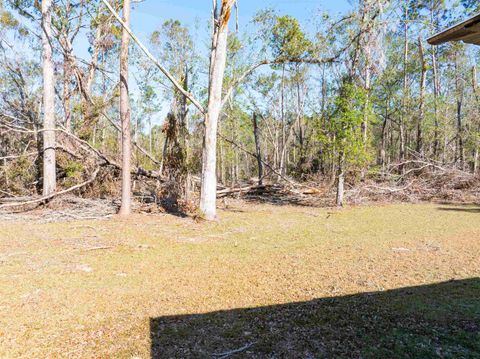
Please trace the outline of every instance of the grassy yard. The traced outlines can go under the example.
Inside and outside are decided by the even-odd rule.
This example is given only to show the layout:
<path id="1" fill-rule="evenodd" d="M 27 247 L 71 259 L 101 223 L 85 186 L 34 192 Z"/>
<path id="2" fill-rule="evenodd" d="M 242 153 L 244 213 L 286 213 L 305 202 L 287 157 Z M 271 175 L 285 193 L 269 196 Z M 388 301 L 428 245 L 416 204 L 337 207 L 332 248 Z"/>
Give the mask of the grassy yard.
<path id="1" fill-rule="evenodd" d="M 335 210 L 300 207 L 236 203 L 221 211 L 217 223 L 201 223 L 168 215 L 154 216 L 139 215 L 127 220 L 114 219 L 102 221 L 41 224 L 13 222 L 0 222 L 0 357 L 42 358 L 46 357 L 157 358 L 480 358 L 480 207 L 429 204 L 364 207 Z"/>

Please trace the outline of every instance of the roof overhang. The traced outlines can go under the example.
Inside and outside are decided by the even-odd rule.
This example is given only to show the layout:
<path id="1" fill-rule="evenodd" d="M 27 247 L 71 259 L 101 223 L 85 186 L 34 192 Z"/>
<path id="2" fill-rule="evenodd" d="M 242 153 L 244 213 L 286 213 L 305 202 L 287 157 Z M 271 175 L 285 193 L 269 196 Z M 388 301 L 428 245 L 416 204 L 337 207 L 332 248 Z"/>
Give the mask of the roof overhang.
<path id="1" fill-rule="evenodd" d="M 448 29 L 436 34 L 427 40 L 429 44 L 435 45 L 439 45 L 451 41 L 462 41 L 471 44 L 480 45 L 480 13 L 474 16 L 449 28 Z"/>

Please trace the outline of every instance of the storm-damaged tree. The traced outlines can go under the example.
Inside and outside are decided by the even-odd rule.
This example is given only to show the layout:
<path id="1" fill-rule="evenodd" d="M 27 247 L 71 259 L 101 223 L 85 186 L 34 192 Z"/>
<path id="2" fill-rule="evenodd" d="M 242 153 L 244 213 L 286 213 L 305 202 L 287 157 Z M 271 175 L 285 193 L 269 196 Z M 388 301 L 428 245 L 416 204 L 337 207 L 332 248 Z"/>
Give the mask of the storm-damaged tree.
<path id="1" fill-rule="evenodd" d="M 228 33 L 228 24 L 233 6 L 237 0 L 217 0 L 213 2 L 213 20 L 212 43 L 210 57 L 210 61 L 208 95 L 208 106 L 206 111 L 198 100 L 181 85 L 170 73 L 150 52 L 138 39 L 131 30 L 129 25 L 121 19 L 107 0 L 102 0 L 109 10 L 121 24 L 123 28 L 132 38 L 149 58 L 173 84 L 181 94 L 190 100 L 204 116 L 205 120 L 205 129 L 203 147 L 202 172 L 202 179 L 200 205 L 200 209 L 205 219 L 212 220 L 216 218 L 216 189 L 217 185 L 216 170 L 216 149 L 218 121 L 222 106 L 222 92 L 226 61 Z"/>
<path id="2" fill-rule="evenodd" d="M 165 181 L 165 203 L 172 211 L 178 208 L 179 200 L 188 198 L 189 178 L 188 170 L 190 166 L 189 152 L 189 112 L 187 98 L 174 86 L 165 86 L 165 97 L 171 99 L 170 110 L 162 129 L 165 136 L 164 140 L 160 171 Z M 169 72 L 175 77 L 187 92 L 192 85 L 190 74 L 194 73 L 196 59 L 195 46 L 188 28 L 184 26 L 177 20 L 169 20 L 164 23 L 159 31 L 155 31 L 151 36 L 151 45 L 159 48 L 159 55 L 162 62 L 167 67 Z M 159 85 L 163 84 L 163 76 L 160 78 L 152 77 Z M 150 69 L 153 65 L 148 65 Z"/>
<path id="3" fill-rule="evenodd" d="M 216 216 L 216 189 L 217 185 L 216 168 L 216 156 L 218 120 L 222 106 L 222 93 L 223 81 L 225 70 L 227 50 L 228 30 L 228 24 L 232 7 L 236 0 L 222 0 L 220 5 L 218 1 L 214 1 L 213 12 L 213 29 L 210 59 L 210 66 L 208 96 L 208 104 L 207 113 L 205 117 L 205 132 L 203 148 L 201 196 L 200 201 L 200 209 L 205 218 L 212 221 Z"/>

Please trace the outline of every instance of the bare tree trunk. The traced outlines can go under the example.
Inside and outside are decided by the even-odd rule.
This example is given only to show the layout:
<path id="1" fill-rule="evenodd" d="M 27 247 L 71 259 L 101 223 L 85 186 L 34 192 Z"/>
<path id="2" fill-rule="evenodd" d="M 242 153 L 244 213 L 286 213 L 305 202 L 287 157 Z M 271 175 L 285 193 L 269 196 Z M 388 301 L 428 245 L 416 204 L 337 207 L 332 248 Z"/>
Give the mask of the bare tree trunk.
<path id="1" fill-rule="evenodd" d="M 78 34 L 82 23 L 83 9 L 82 9 L 78 18 L 77 24 L 74 28 L 70 28 L 71 24 L 65 21 L 58 31 L 56 37 L 57 37 L 63 52 L 63 101 L 64 119 L 63 124 L 68 133 L 72 130 L 72 119 L 71 98 L 73 94 L 70 82 L 74 71 L 73 70 L 75 66 L 75 61 L 71 44 L 72 42 Z M 72 9 L 72 4 L 71 0 L 63 1 L 65 14 L 67 18 Z"/>
<path id="2" fill-rule="evenodd" d="M 365 72 L 365 91 L 366 95 L 365 102 L 365 107 L 363 116 L 363 120 L 361 125 L 362 129 L 362 135 L 363 145 L 366 147 L 368 143 L 368 119 L 370 103 L 370 98 L 371 76 L 371 68 L 369 63 L 367 61 Z"/>
<path id="3" fill-rule="evenodd" d="M 433 151 L 434 159 L 438 161 L 439 149 L 439 127 L 438 104 L 438 99 L 439 89 L 438 74 L 436 56 L 436 50 L 434 46 L 432 49 L 432 61 L 433 75 L 434 97 L 434 142 L 433 147 L 434 145 Z"/>
<path id="4" fill-rule="evenodd" d="M 425 99 L 426 85 L 427 63 L 424 54 L 424 50 L 421 37 L 419 37 L 418 41 L 419 51 L 421 59 L 422 68 L 421 69 L 420 94 L 419 116 L 417 124 L 417 139 L 416 150 L 419 154 L 423 154 L 423 134 L 422 132 L 425 115 Z"/>
<path id="5" fill-rule="evenodd" d="M 274 166 L 277 170 L 280 166 L 279 163 L 280 163 L 279 158 L 280 156 L 279 151 L 280 153 L 279 146 L 280 146 L 279 141 L 280 141 L 279 136 L 278 126 L 275 126 L 274 146 L 273 151 L 274 151 L 273 156 L 273 160 Z M 279 180 L 280 180 L 279 176 L 278 179 Z"/>
<path id="6" fill-rule="evenodd" d="M 159 168 L 160 174 L 163 174 L 164 172 L 165 165 L 165 161 L 167 157 L 168 151 L 169 142 L 169 138 L 167 134 L 168 130 L 166 130 L 165 133 L 164 143 L 162 153 L 162 158 L 160 164 L 160 170 Z"/>
<path id="7" fill-rule="evenodd" d="M 239 155 L 239 151 L 237 147 L 235 146 L 233 150 L 234 152 L 234 159 L 235 177 L 235 184 L 238 184 L 240 181 L 240 169 L 239 162 L 240 164 Z M 235 136 L 236 140 L 237 141 L 238 141 L 237 136 Z"/>
<path id="8" fill-rule="evenodd" d="M 403 86 L 403 98 L 402 113 L 400 123 L 400 161 L 402 164 L 400 167 L 402 174 L 404 170 L 405 154 L 405 144 L 406 140 L 405 127 L 405 122 L 407 114 L 408 80 L 408 71 L 407 67 L 409 46 L 408 37 L 408 28 L 409 4 L 408 0 L 405 0 L 405 20 L 404 31 L 404 60 L 403 69 L 404 73 Z"/>
<path id="9" fill-rule="evenodd" d="M 68 55 L 64 55 L 63 60 L 64 61 L 63 66 L 63 73 L 64 77 L 63 82 L 63 95 L 64 117 L 65 117 L 64 122 L 65 129 L 70 132 L 72 127 L 71 120 L 71 92 L 70 85 L 71 69 L 70 58 Z"/>
<path id="10" fill-rule="evenodd" d="M 138 143 L 139 139 L 139 118 L 138 113 L 134 118 L 135 127 L 134 128 L 134 143 Z M 138 154 L 139 152 L 138 147 L 135 147 L 135 150 L 133 154 L 135 166 L 139 167 L 139 158 Z"/>
<path id="11" fill-rule="evenodd" d="M 43 29 L 42 34 L 43 60 L 43 106 L 44 112 L 43 131 L 43 195 L 46 196 L 50 195 L 56 191 L 56 156 L 55 149 L 56 145 L 55 134 L 55 88 L 53 56 L 51 41 L 52 0 L 42 0 L 42 25 Z"/>
<path id="12" fill-rule="evenodd" d="M 388 102 L 387 100 L 385 117 L 382 126 L 381 140 L 380 157 L 380 164 L 382 168 L 382 177 L 384 176 L 386 168 L 386 147 L 388 132 L 388 115 L 389 117 L 388 108 Z"/>
<path id="13" fill-rule="evenodd" d="M 93 83 L 95 79 L 95 75 L 98 65 L 98 61 L 100 53 L 100 41 L 103 35 L 102 32 L 102 25 L 97 25 L 97 29 L 94 43 L 93 47 L 92 60 L 89 66 L 88 75 L 85 87 L 85 91 L 90 95 Z M 123 33 L 122 36 L 123 39 Z"/>
<path id="14" fill-rule="evenodd" d="M 149 117 L 148 121 L 149 125 L 149 137 L 148 135 L 149 141 L 149 152 L 152 153 L 153 153 L 153 132 L 152 121 L 150 117 Z"/>
<path id="15" fill-rule="evenodd" d="M 475 65 L 472 68 L 472 83 L 473 91 L 476 102 L 477 111 L 477 117 L 478 115 L 478 111 L 480 103 L 480 98 L 478 93 L 477 76 L 477 69 Z M 473 157 L 473 173 L 475 176 L 478 175 L 479 150 L 480 144 L 477 137 L 477 139 L 475 142 L 475 147 Z M 477 124 L 477 130 L 480 134 L 480 124 Z"/>
<path id="16" fill-rule="evenodd" d="M 185 96 L 181 96 L 180 115 L 180 120 L 181 142 L 182 147 L 185 154 L 185 160 L 188 165 L 189 161 L 188 154 L 189 152 L 189 141 L 188 136 L 189 138 L 188 121 L 188 108 L 187 99 Z M 185 65 L 183 87 L 185 91 L 189 91 L 189 84 L 188 67 L 189 66 Z"/>
<path id="17" fill-rule="evenodd" d="M 321 103 L 321 118 L 320 133 L 325 130 L 326 133 L 326 108 L 327 90 L 326 71 L 326 63 L 322 67 L 322 77 L 321 75 L 322 83 L 322 87 L 321 94 L 322 98 Z M 320 156 L 320 171 L 322 175 L 326 175 L 326 163 L 327 159 L 325 158 L 324 151 L 324 147 L 323 143 L 320 143 L 319 158 Z"/>
<path id="18" fill-rule="evenodd" d="M 263 165 L 261 151 L 260 139 L 260 135 L 258 126 L 257 115 L 255 112 L 253 115 L 253 126 L 254 134 L 256 149 L 256 153 L 258 169 L 258 184 L 261 185 L 263 184 Z"/>
<path id="19" fill-rule="evenodd" d="M 459 161 L 462 169 L 464 169 L 464 158 L 463 131 L 462 115 L 463 97 L 463 87 L 461 84 L 459 64 L 458 54 L 456 51 L 455 56 L 455 71 L 456 93 L 457 115 L 457 143 L 456 148 L 455 161 Z"/>
<path id="20" fill-rule="evenodd" d="M 285 64 L 283 64 L 282 67 L 281 90 L 281 117 L 282 135 L 281 139 L 282 139 L 281 153 L 280 162 L 280 175 L 285 176 L 286 170 L 285 172 L 286 152 L 286 130 L 285 107 Z"/>
<path id="21" fill-rule="evenodd" d="M 224 186 L 226 183 L 226 173 L 225 146 L 223 142 L 221 143 L 220 144 L 220 176 L 221 182 Z"/>
<path id="22" fill-rule="evenodd" d="M 129 43 L 130 37 L 127 31 L 123 27 L 122 35 L 120 59 L 120 112 L 122 132 L 122 184 L 121 207 L 119 213 L 122 216 L 128 216 L 131 212 L 131 144 L 130 121 L 129 86 L 128 81 L 129 75 L 128 71 L 129 49 Z M 129 27 L 130 21 L 130 12 L 131 8 L 130 4 L 130 0 L 124 0 L 123 9 L 123 20 Z"/>
<path id="23" fill-rule="evenodd" d="M 478 144 L 477 144 L 474 151 L 473 156 L 473 175 L 476 176 L 478 175 L 478 171 L 479 153 L 479 148 Z"/>
<path id="24" fill-rule="evenodd" d="M 216 189 L 217 185 L 216 170 L 216 155 L 217 133 L 218 122 L 222 104 L 222 93 L 223 81 L 226 64 L 228 29 L 228 23 L 234 0 L 222 0 L 220 15 L 216 15 L 218 11 L 214 11 L 216 19 L 213 34 L 211 56 L 211 68 L 209 88 L 208 109 L 205 118 L 205 132 L 203 146 L 202 173 L 202 178 L 200 204 L 200 209 L 206 220 L 214 220 L 216 217 Z"/>
<path id="25" fill-rule="evenodd" d="M 368 59 L 367 61 L 365 71 L 365 102 L 363 114 L 363 119 L 361 124 L 362 138 L 362 142 L 365 150 L 369 149 L 368 148 L 368 127 L 370 100 L 371 74 L 371 70 L 370 65 Z M 367 170 L 367 166 L 364 165 L 361 171 L 361 179 L 364 180 L 366 176 Z"/>
<path id="26" fill-rule="evenodd" d="M 336 203 L 338 207 L 343 207 L 344 203 L 344 193 L 345 171 L 345 154 L 342 150 L 339 156 L 338 178 L 337 186 L 337 190 Z"/>
<path id="27" fill-rule="evenodd" d="M 233 187 L 237 184 L 238 184 L 239 177 L 238 162 L 238 150 L 237 146 L 232 145 L 233 156 L 232 161 L 232 177 L 231 182 Z M 232 137 L 235 142 L 238 142 L 238 140 L 237 121 L 234 120 L 236 119 L 232 119 Z M 234 105 L 230 103 L 231 109 Z"/>
<path id="28" fill-rule="evenodd" d="M 463 136 L 462 105 L 462 101 L 461 99 L 457 99 L 457 154 L 458 152 L 457 159 L 459 160 L 461 168 L 464 169 L 464 164 L 465 154 L 463 142 Z"/>
<path id="29" fill-rule="evenodd" d="M 297 86 L 297 105 L 298 127 L 299 136 L 298 134 L 299 141 L 300 163 L 299 169 L 302 174 L 304 170 L 304 166 L 306 162 L 306 155 L 307 151 L 306 146 L 306 131 L 307 131 L 304 119 L 304 102 L 305 100 L 302 95 L 304 92 L 302 94 L 300 84 L 298 79 Z M 294 159 L 294 163 L 297 163 L 296 159 Z"/>

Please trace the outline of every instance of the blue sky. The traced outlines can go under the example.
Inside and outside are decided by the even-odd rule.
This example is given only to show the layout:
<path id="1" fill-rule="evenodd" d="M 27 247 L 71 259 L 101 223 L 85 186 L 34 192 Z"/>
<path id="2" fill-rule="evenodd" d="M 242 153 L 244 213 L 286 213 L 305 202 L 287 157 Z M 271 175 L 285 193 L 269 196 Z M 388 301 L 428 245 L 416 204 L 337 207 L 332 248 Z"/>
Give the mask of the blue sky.
<path id="1" fill-rule="evenodd" d="M 131 14 L 131 28 L 144 44 L 149 47 L 148 40 L 153 31 L 158 30 L 165 21 L 171 19 L 179 19 L 183 25 L 189 27 L 194 39 L 199 43 L 197 48 L 201 50 L 208 42 L 209 33 L 207 27 L 211 14 L 212 0 L 144 0 L 138 3 L 133 2 L 133 10 Z M 239 24 L 241 33 L 248 32 L 248 23 L 258 11 L 267 8 L 273 8 L 280 14 L 287 14 L 298 18 L 305 30 L 309 30 L 313 20 L 324 11 L 328 11 L 331 15 L 338 15 L 352 9 L 351 0 L 239 0 Z M 90 56 L 88 52 L 89 46 L 86 36 L 78 36 L 74 47 L 77 55 L 87 60 Z"/>
<path id="2" fill-rule="evenodd" d="M 180 20 L 187 25 L 193 25 L 196 23 L 203 26 L 209 18 L 211 7 L 211 0 L 144 0 L 143 2 L 134 5 L 134 9 L 132 13 L 132 28 L 138 33 L 141 38 L 145 38 L 148 34 L 157 29 L 164 21 L 172 18 Z M 334 14 L 345 12 L 352 8 L 348 0 L 239 0 L 239 10 L 240 26 L 246 26 L 255 13 L 262 9 L 269 7 L 276 9 L 281 13 L 297 17 L 305 24 L 321 11 L 326 10 Z"/>

